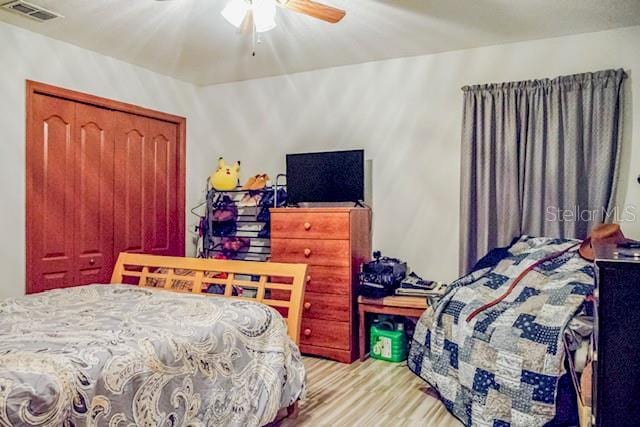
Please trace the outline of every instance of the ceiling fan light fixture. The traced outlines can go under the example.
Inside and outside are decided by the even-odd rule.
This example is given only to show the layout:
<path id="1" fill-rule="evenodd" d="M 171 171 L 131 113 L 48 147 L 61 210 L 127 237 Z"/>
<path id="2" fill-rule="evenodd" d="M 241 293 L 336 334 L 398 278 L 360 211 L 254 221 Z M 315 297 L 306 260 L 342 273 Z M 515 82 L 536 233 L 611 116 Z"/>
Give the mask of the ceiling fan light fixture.
<path id="1" fill-rule="evenodd" d="M 231 0 L 221 12 L 222 16 L 232 25 L 239 29 L 242 27 L 248 15 L 251 14 L 255 30 L 259 33 L 271 30 L 276 27 L 275 17 L 276 13 L 276 3 L 272 0 Z"/>
<path id="2" fill-rule="evenodd" d="M 275 17 L 276 15 L 276 5 L 274 1 L 270 0 L 253 0 L 253 6 L 252 4 L 255 25 L 256 27 L 256 32 L 260 33 L 270 31 L 276 27 Z"/>
<path id="3" fill-rule="evenodd" d="M 248 11 L 250 10 L 251 6 L 247 1 L 243 0 L 231 0 L 225 7 L 222 11 L 221 14 L 229 23 L 237 28 L 241 27 Z"/>

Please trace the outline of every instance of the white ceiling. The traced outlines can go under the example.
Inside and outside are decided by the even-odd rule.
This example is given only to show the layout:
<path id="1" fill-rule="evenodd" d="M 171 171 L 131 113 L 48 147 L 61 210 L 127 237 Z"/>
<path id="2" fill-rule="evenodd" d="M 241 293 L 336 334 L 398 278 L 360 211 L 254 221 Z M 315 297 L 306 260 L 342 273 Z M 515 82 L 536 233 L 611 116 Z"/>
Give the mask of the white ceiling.
<path id="1" fill-rule="evenodd" d="M 219 14 L 227 0 L 176 0 L 160 2 L 153 0 L 28 0 L 34 3 L 62 14 L 66 18 L 47 23 L 38 23 L 5 11 L 0 11 L 0 20 L 171 76 L 201 85 L 234 81 L 391 58 L 424 54 L 603 30 L 640 24 L 640 0 L 326 0 L 328 4 L 347 10 L 347 15 L 340 23 L 333 25 L 282 9 L 278 9 L 278 28 L 264 35 L 255 57 L 251 57 L 251 41 L 250 36 L 240 35 Z"/>

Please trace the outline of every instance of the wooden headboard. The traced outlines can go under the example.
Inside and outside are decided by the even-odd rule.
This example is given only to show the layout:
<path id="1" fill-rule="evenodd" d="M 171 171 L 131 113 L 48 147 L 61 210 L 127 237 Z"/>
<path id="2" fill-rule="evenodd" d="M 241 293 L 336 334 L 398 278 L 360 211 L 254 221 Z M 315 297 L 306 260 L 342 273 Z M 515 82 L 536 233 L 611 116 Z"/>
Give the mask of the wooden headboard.
<path id="1" fill-rule="evenodd" d="M 254 300 L 278 309 L 288 309 L 286 320 L 288 327 L 288 334 L 294 342 L 298 344 L 300 333 L 303 301 L 307 264 L 293 264 L 189 258 L 160 256 L 126 253 L 120 253 L 111 278 L 111 284 L 130 283 L 132 278 L 135 285 L 149 288 L 149 279 L 158 279 L 164 282 L 163 289 L 176 292 L 187 292 L 209 296 L 219 296 L 223 295 L 201 292 L 212 284 L 224 286 L 224 296 L 228 297 Z M 251 288 L 257 291 L 254 298 L 233 296 L 233 287 Z M 288 291 L 289 299 L 269 299 L 265 297 L 267 289 Z M 192 282 L 191 290 L 185 291 L 172 288 L 175 281 Z M 259 276 L 259 281 L 243 280 L 237 276 Z M 193 273 L 189 275 L 177 275 L 176 270 L 188 270 Z M 223 275 L 227 277 L 213 277 L 208 273 L 217 273 L 216 276 Z"/>

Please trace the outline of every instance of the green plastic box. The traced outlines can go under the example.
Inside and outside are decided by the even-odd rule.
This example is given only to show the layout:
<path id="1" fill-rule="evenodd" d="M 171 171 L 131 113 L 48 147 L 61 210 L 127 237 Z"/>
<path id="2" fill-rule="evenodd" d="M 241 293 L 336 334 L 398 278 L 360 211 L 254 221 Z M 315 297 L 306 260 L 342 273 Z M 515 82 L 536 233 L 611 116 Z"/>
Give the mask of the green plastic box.
<path id="1" fill-rule="evenodd" d="M 377 359 L 392 362 L 401 362 L 407 359 L 407 339 L 404 328 L 396 328 L 391 322 L 381 322 L 376 325 L 372 325 L 370 329 L 370 357 Z"/>

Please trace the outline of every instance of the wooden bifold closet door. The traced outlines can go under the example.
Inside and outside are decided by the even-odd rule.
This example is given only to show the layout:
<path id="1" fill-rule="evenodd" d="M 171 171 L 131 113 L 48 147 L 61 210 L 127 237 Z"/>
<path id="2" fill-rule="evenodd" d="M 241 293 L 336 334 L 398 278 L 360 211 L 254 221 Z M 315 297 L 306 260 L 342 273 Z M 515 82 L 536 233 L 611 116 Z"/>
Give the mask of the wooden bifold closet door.
<path id="1" fill-rule="evenodd" d="M 26 228 L 27 248 L 27 293 L 93 283 L 108 283 L 118 254 L 123 251 L 176 256 L 184 255 L 183 197 L 184 193 L 183 160 L 179 124 L 40 93 L 33 91 L 28 102 L 27 147 L 27 220 Z"/>
<path id="2" fill-rule="evenodd" d="M 115 177 L 115 192 L 119 195 L 115 200 L 115 237 L 114 241 L 116 252 L 132 252 L 159 255 L 176 254 L 177 249 L 176 245 L 184 246 L 184 242 L 179 242 L 178 229 L 174 226 L 177 219 L 177 204 L 175 188 L 177 183 L 177 163 L 176 126 L 166 122 L 124 113 L 117 113 L 115 161 L 118 171 Z"/>

